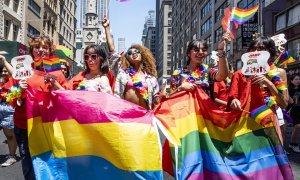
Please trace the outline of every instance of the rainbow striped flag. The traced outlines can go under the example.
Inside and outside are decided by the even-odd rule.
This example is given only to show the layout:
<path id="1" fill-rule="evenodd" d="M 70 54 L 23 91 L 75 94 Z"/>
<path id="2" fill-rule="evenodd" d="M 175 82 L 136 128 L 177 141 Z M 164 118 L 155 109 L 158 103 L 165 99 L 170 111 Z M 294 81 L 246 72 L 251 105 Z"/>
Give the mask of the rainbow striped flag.
<path id="1" fill-rule="evenodd" d="M 280 67 L 285 65 L 296 61 L 291 55 L 290 56 L 287 50 L 283 52 L 282 52 L 278 58 L 274 61 L 275 66 Z"/>
<path id="2" fill-rule="evenodd" d="M 168 140 L 165 144 L 163 152 L 163 164 L 164 170 L 172 174 L 178 179 L 231 179 L 235 180 L 240 179 L 293 179 L 292 171 L 287 157 L 272 123 L 265 127 L 257 123 L 249 117 L 249 114 L 244 112 L 222 112 L 206 94 L 203 90 L 199 88 L 193 92 L 182 92 L 174 95 L 159 105 L 155 110 L 155 114 L 159 121 L 159 126 L 167 136 Z M 248 103 L 245 110 L 249 111 L 250 103 Z"/>
<path id="3" fill-rule="evenodd" d="M 231 21 L 233 21 L 239 24 L 243 24 L 253 17 L 258 10 L 259 8 L 259 4 L 257 4 L 257 5 L 251 8 L 247 9 L 242 9 L 235 7 L 233 7 L 231 14 Z"/>
<path id="4" fill-rule="evenodd" d="M 85 91 L 57 91 L 50 93 L 35 92 L 28 89 L 27 94 L 29 147 L 32 158 L 36 178 L 41 180 L 46 179 L 162 179 L 162 168 L 160 146 L 157 129 L 153 122 L 154 116 L 152 112 L 146 110 L 141 107 L 105 93 Z"/>
<path id="5" fill-rule="evenodd" d="M 58 57 L 59 56 L 54 56 L 44 59 L 43 60 L 43 66 L 46 72 L 51 72 L 59 70 L 61 70 L 61 63 Z"/>

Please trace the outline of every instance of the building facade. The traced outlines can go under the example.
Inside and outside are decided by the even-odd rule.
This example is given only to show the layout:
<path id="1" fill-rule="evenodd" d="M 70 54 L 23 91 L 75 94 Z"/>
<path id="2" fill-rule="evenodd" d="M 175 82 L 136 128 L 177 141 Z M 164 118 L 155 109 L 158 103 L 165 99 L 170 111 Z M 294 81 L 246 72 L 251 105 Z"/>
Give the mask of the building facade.
<path id="1" fill-rule="evenodd" d="M 156 51 L 155 55 L 157 67 L 158 75 L 158 81 L 160 85 L 160 86 L 165 82 L 167 81 L 168 86 L 170 83 L 170 76 L 172 72 L 171 69 L 171 57 L 172 35 L 172 30 L 171 26 L 172 18 L 172 0 L 157 0 L 157 5 L 156 10 L 157 14 L 156 29 Z"/>
<path id="2" fill-rule="evenodd" d="M 284 1 L 287 7 L 275 15 L 274 19 L 275 21 L 276 26 L 275 30 L 275 34 L 284 33 L 287 40 L 286 48 L 296 61 L 288 66 L 287 73 L 288 77 L 289 76 L 297 74 L 300 75 L 300 1 L 292 0 L 287 0 L 289 1 Z"/>
<path id="3" fill-rule="evenodd" d="M 58 15 L 57 19 L 57 28 L 54 29 L 57 31 L 58 38 L 57 36 L 58 44 L 65 46 L 69 49 L 71 49 L 74 53 L 76 50 L 76 22 L 77 24 L 76 13 L 77 6 L 75 0 L 60 0 L 59 6 L 57 8 Z M 75 54 L 76 56 L 75 52 L 74 54 L 70 56 L 70 59 L 75 60 Z"/>
<path id="4" fill-rule="evenodd" d="M 24 44 L 26 39 L 26 29 L 25 22 L 26 24 L 25 18 L 24 20 L 26 10 L 25 9 L 25 0 L 3 0 L 1 1 L 0 2 L 0 40 L 13 41 L 19 42 Z"/>
<path id="5" fill-rule="evenodd" d="M 125 38 L 118 38 L 118 53 L 120 53 L 126 50 L 125 42 Z"/>
<path id="6" fill-rule="evenodd" d="M 153 56 L 155 57 L 156 55 L 156 50 L 155 46 L 156 40 L 156 28 L 154 27 L 149 27 L 145 38 L 145 45 L 144 43 L 145 47 L 146 47 L 151 51 Z"/>
<path id="7" fill-rule="evenodd" d="M 155 12 L 154 10 L 150 10 L 149 12 L 148 10 L 148 16 L 145 17 L 145 22 L 143 31 L 142 36 L 142 44 L 145 45 L 145 40 L 148 32 L 148 28 L 151 27 L 155 27 L 156 22 L 155 19 L 156 17 Z"/>

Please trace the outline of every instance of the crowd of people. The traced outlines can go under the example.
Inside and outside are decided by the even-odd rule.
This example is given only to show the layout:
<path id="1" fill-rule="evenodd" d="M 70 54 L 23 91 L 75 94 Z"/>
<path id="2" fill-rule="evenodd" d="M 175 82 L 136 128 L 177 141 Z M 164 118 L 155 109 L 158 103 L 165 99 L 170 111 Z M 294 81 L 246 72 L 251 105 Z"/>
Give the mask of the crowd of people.
<path id="1" fill-rule="evenodd" d="M 246 93 L 245 89 L 250 88 L 252 92 L 262 92 L 254 94 L 250 106 L 250 111 L 266 103 L 265 99 L 270 96 L 274 97 L 278 106 L 274 110 L 277 114 L 271 119 L 276 124 L 278 134 L 284 136 L 284 127 L 280 131 L 280 126 L 285 124 L 284 119 L 279 113 L 285 108 L 293 120 L 293 129 L 290 147 L 294 152 L 300 153 L 298 142 L 300 135 L 300 75 L 291 76 L 290 84 L 287 86 L 287 76 L 284 69 L 278 67 L 274 67 L 279 76 L 285 83 L 288 88 L 282 90 L 278 89 L 270 76 L 266 75 L 258 75 L 246 76 L 239 70 L 235 72 L 232 67 L 228 64 L 226 51 L 226 47 L 232 40 L 226 32 L 222 37 L 217 48 L 218 64 L 214 67 L 210 67 L 204 63 L 205 58 L 210 54 L 207 43 L 200 39 L 191 41 L 188 45 L 186 55 L 188 60 L 186 65 L 175 70 L 170 79 L 170 93 L 166 92 L 164 88 L 160 88 L 157 80 L 156 61 L 149 49 L 139 44 L 135 44 L 128 48 L 127 52 L 115 59 L 115 50 L 109 27 L 109 20 L 105 17 L 101 22 L 105 30 L 109 53 L 99 45 L 91 45 L 84 48 L 84 58 L 85 70 L 70 78 L 70 64 L 66 61 L 61 61 L 61 70 L 50 72 L 45 75 L 45 70 L 43 66 L 43 59 L 53 57 L 55 48 L 52 40 L 46 36 L 34 36 L 30 42 L 30 54 L 34 62 L 32 66 L 35 74 L 28 79 L 16 80 L 11 77 L 13 69 L 4 56 L 0 56 L 0 61 L 3 66 L 1 87 L 0 124 L 7 139 L 9 154 L 7 160 L 1 166 L 5 167 L 11 165 L 17 161 L 16 154 L 17 145 L 21 156 L 23 172 L 25 179 L 35 179 L 34 172 L 28 147 L 26 104 L 26 95 L 14 101 L 7 101 L 6 97 L 10 92 L 12 86 L 19 88 L 23 95 L 29 87 L 45 92 L 56 90 L 78 90 L 95 91 L 108 93 L 138 105 L 146 109 L 151 110 L 164 99 L 173 94 L 182 91 L 193 91 L 197 88 L 202 88 L 217 104 L 223 111 L 237 110 L 242 111 L 243 106 L 246 102 Z M 259 37 L 249 45 L 248 52 L 261 51 L 268 51 L 271 56 L 268 63 L 274 62 L 278 55 L 274 42 L 268 37 Z"/>

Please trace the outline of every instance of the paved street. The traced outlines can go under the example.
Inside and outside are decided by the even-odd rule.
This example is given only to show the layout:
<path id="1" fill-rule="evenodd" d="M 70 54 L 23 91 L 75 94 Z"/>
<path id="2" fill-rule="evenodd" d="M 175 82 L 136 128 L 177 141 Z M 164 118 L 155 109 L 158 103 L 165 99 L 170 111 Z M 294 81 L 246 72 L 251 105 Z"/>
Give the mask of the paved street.
<path id="1" fill-rule="evenodd" d="M 1 168 L 0 166 L 0 180 L 22 180 L 23 178 L 22 173 L 21 164 L 22 163 L 18 162 L 13 165 L 9 167 L 5 168 Z M 292 167 L 294 172 L 295 180 L 300 180 L 300 154 L 296 154 L 291 152 L 292 153 L 288 156 Z M 2 131 L 0 131 L 0 163 L 4 162 L 5 160 L 5 154 L 7 154 L 8 153 L 7 144 L 3 143 L 5 141 L 5 137 Z M 287 139 L 289 139 L 291 132 L 291 128 L 288 128 L 287 135 Z M 165 177 L 168 177 L 166 174 Z M 167 178 L 165 179 L 169 179 L 171 178 Z M 288 142 L 289 141 L 285 142 L 288 143 Z"/>

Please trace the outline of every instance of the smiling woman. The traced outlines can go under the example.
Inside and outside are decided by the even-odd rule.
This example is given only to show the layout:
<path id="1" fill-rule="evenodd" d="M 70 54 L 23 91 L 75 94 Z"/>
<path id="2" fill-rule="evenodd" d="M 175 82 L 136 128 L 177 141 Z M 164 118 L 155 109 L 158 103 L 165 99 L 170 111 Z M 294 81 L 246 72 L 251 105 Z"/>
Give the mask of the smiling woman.
<path id="1" fill-rule="evenodd" d="M 97 45 L 91 45 L 86 47 L 84 51 L 84 56 L 83 54 L 86 70 L 82 72 L 81 72 L 71 79 L 68 83 L 68 89 L 73 90 L 85 90 L 92 91 L 105 92 L 111 94 L 112 94 L 112 87 L 111 89 L 112 81 L 108 78 L 109 70 L 109 66 L 106 52 L 105 51 L 101 46 Z M 56 88 L 58 88 L 62 90 L 66 89 L 60 86 Z"/>

